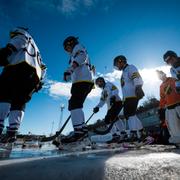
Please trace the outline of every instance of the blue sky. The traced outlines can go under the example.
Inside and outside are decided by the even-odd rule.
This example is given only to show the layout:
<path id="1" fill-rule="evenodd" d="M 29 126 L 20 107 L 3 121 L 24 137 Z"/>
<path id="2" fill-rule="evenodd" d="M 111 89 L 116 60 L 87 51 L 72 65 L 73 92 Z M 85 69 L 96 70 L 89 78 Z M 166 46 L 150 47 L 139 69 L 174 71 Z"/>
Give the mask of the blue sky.
<path id="1" fill-rule="evenodd" d="M 112 60 L 116 55 L 123 54 L 127 57 L 130 64 L 135 64 L 141 72 L 145 82 L 144 89 L 147 95 L 154 95 L 158 98 L 158 89 L 159 83 L 154 74 L 154 70 L 158 68 L 168 72 L 169 70 L 165 65 L 162 58 L 163 53 L 170 48 L 179 54 L 180 40 L 180 0 L 115 0 L 24 0 L 0 0 L 0 47 L 4 46 L 8 40 L 9 30 L 17 26 L 22 26 L 29 27 L 29 31 L 34 38 L 41 52 L 43 60 L 48 67 L 47 76 L 47 81 L 51 84 L 39 93 L 34 95 L 30 103 L 28 103 L 25 116 L 19 132 L 26 133 L 30 131 L 37 134 L 50 134 L 53 120 L 54 126 L 53 131 L 57 130 L 60 116 L 60 105 L 65 103 L 64 120 L 69 114 L 67 107 L 68 93 L 70 84 L 62 82 L 62 75 L 68 64 L 68 56 L 64 51 L 62 45 L 63 39 L 70 35 L 78 36 L 80 40 L 87 48 L 92 63 L 96 66 L 97 72 L 105 75 L 107 79 L 119 86 L 118 79 L 120 75 L 112 68 Z M 97 104 L 99 91 L 95 90 L 84 105 L 86 119 L 91 115 L 93 107 Z M 104 116 L 106 108 L 105 108 L 93 118 L 91 122 Z M 68 132 L 71 128 L 70 123 L 64 132 Z"/>

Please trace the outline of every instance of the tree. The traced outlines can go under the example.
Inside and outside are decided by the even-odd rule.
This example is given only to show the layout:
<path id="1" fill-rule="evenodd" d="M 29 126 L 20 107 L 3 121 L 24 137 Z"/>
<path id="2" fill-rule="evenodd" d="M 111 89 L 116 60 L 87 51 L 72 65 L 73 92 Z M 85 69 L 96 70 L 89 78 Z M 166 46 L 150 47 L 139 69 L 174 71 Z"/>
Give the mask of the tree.
<path id="1" fill-rule="evenodd" d="M 138 113 L 140 113 L 146 111 L 150 109 L 159 107 L 159 100 L 158 100 L 153 96 L 149 96 L 151 97 L 147 97 L 147 100 L 143 102 L 143 104 L 142 105 L 138 107 L 137 112 Z"/>

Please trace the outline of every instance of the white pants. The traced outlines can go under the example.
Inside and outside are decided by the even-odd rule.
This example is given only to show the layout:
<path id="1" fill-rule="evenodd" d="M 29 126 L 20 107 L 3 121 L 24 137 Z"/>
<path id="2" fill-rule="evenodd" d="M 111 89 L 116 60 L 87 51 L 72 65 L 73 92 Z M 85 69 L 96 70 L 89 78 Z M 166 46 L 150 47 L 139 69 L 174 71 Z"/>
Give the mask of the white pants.
<path id="1" fill-rule="evenodd" d="M 131 115 L 128 119 L 128 124 L 130 132 L 131 131 L 137 131 L 142 129 L 143 128 L 142 123 L 136 115 L 132 116 Z"/>
<path id="2" fill-rule="evenodd" d="M 85 126 L 85 122 L 84 113 L 82 109 L 80 108 L 78 109 L 71 110 L 71 115 L 72 123 L 74 128 L 83 128 L 81 127 Z"/>
<path id="3" fill-rule="evenodd" d="M 169 140 L 170 143 L 175 143 L 179 144 L 180 142 L 180 106 L 178 106 L 173 109 L 167 109 L 165 115 L 166 118 L 169 131 L 169 132 L 171 136 Z"/>
<path id="4" fill-rule="evenodd" d="M 19 110 L 16 110 L 10 111 L 11 104 L 7 103 L 0 103 L 0 124 L 2 128 L 4 125 L 4 121 L 7 117 L 9 114 L 9 128 L 11 129 L 18 130 L 19 127 L 24 116 L 24 112 Z"/>
<path id="5" fill-rule="evenodd" d="M 24 111 L 16 110 L 12 110 L 14 111 L 10 111 L 9 116 L 9 121 L 10 131 L 11 129 L 18 130 L 19 128 L 21 123 L 24 116 Z"/>

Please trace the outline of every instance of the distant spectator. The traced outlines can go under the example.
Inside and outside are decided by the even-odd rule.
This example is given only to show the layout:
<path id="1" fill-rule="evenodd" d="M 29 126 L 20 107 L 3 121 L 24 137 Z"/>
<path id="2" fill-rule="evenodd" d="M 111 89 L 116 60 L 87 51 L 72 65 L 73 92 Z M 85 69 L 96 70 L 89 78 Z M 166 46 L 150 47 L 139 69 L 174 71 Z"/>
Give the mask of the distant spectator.
<path id="1" fill-rule="evenodd" d="M 169 65 L 171 66 L 171 70 L 170 70 L 172 77 L 176 79 L 175 84 L 176 89 L 177 93 L 180 93 L 180 57 L 178 57 L 176 53 L 174 51 L 168 50 L 164 55 L 163 57 L 165 62 Z"/>
<path id="2" fill-rule="evenodd" d="M 160 114 L 160 118 L 163 119 L 164 119 L 163 115 L 163 111 L 165 111 L 165 119 L 167 122 L 168 127 L 170 135 L 169 142 L 172 143 L 179 145 L 180 145 L 180 94 L 177 93 L 175 84 L 177 80 L 171 77 L 167 77 L 165 73 L 162 71 L 157 71 L 158 76 L 161 81 L 162 79 L 162 83 L 160 86 L 160 106 L 159 104 L 160 110 L 159 109 Z"/>

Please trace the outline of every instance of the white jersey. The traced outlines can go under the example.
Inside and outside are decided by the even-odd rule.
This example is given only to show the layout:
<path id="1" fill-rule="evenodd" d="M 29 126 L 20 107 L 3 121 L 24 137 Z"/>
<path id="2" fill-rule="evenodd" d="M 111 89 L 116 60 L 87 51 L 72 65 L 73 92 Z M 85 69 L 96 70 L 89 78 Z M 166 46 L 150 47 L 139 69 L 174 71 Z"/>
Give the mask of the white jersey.
<path id="1" fill-rule="evenodd" d="M 92 82 L 92 76 L 89 65 L 90 65 L 89 60 L 89 58 L 85 48 L 82 45 L 78 44 L 74 47 L 74 48 L 71 54 L 70 55 L 70 66 L 68 70 L 71 74 L 71 77 L 72 83 L 81 82 Z M 74 69 L 73 70 L 72 64 L 73 66 L 73 62 L 77 63 L 78 67 Z"/>
<path id="2" fill-rule="evenodd" d="M 180 66 L 176 68 L 172 67 L 171 66 L 170 72 L 172 77 L 176 79 L 175 86 L 179 88 L 180 88 L 180 81 L 178 77 L 178 76 L 180 73 Z"/>
<path id="3" fill-rule="evenodd" d="M 125 68 L 124 67 L 123 72 L 121 78 L 121 86 L 122 90 L 123 98 L 124 99 L 132 97 L 136 97 L 135 90 L 136 86 L 141 85 L 143 85 L 143 81 L 137 69 L 134 65 L 129 65 L 127 64 Z"/>
<path id="4" fill-rule="evenodd" d="M 39 50 L 36 45 L 33 39 L 29 34 L 28 32 L 23 33 L 25 34 L 21 34 L 14 36 L 16 37 L 11 38 L 8 44 L 13 45 L 16 49 L 18 51 L 15 51 L 8 57 L 9 65 L 15 65 L 20 63 L 25 62 L 36 69 L 37 77 L 38 75 L 39 79 L 42 79 L 44 74 L 45 74 L 45 69 L 40 68 L 43 66 L 43 65 L 41 61 L 41 58 Z"/>
<path id="5" fill-rule="evenodd" d="M 98 105 L 96 106 L 100 108 L 106 103 L 107 104 L 107 108 L 109 109 L 111 108 L 110 99 L 113 95 L 114 96 L 116 97 L 116 101 L 120 101 L 121 99 L 119 96 L 119 91 L 117 87 L 111 83 L 110 82 L 106 82 L 105 86 L 102 91 L 100 101 Z"/>

